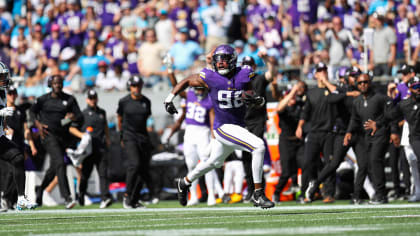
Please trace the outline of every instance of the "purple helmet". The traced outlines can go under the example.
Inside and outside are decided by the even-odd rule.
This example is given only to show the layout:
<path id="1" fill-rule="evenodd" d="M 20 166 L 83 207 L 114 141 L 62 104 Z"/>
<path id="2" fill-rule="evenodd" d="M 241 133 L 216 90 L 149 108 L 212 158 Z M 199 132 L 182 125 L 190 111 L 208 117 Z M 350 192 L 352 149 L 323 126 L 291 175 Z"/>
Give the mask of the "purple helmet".
<path id="1" fill-rule="evenodd" d="M 346 73 L 348 69 L 347 67 L 340 67 L 338 71 L 337 77 L 340 78 L 346 77 Z"/>
<path id="2" fill-rule="evenodd" d="M 228 74 L 230 72 L 235 70 L 237 62 L 237 57 L 236 52 L 231 46 L 227 45 L 219 45 L 215 50 L 212 57 L 212 63 L 214 68 L 219 74 L 224 75 Z M 224 68 L 219 70 L 217 67 L 217 62 L 221 62 L 219 61 L 227 61 L 228 65 L 228 68 Z"/>

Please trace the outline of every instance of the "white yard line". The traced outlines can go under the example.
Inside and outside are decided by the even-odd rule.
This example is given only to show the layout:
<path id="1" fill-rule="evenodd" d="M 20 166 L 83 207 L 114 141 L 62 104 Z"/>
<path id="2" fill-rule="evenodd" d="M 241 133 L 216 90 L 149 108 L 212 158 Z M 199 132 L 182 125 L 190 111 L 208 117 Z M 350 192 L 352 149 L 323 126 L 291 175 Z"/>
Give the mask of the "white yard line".
<path id="1" fill-rule="evenodd" d="M 207 211 L 236 211 L 234 212 L 243 211 L 259 211 L 263 212 L 268 211 L 286 211 L 309 210 L 338 210 L 361 209 L 407 209 L 420 208 L 420 204 L 385 204 L 383 205 L 324 205 L 310 206 L 312 205 L 289 206 L 277 206 L 273 208 L 264 210 L 254 207 L 214 207 L 192 208 L 185 207 L 175 208 L 154 208 L 132 209 L 77 209 L 67 210 L 63 209 L 45 210 L 37 210 L 15 211 L 10 211 L 5 213 L 1 213 L 0 215 L 9 214 L 78 214 L 101 213 L 134 213 L 143 212 L 147 213 L 156 212 L 184 212 Z"/>

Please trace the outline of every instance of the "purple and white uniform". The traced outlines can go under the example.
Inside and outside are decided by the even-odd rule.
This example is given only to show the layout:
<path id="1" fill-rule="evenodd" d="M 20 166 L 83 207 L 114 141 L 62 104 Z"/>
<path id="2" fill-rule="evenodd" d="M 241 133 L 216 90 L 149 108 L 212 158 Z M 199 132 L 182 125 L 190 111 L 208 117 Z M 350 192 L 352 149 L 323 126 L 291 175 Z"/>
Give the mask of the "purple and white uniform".
<path id="1" fill-rule="evenodd" d="M 48 36 L 45 40 L 44 38 L 43 47 L 43 48 L 48 59 L 49 58 L 58 59 L 61 51 L 64 48 L 69 45 L 65 39 L 58 39 L 54 40 L 51 36 Z"/>
<path id="2" fill-rule="evenodd" d="M 241 98 L 242 94 L 255 75 L 251 68 L 247 67 L 237 67 L 235 75 L 230 79 L 210 69 L 203 69 L 200 73 L 200 77 L 207 85 L 209 89 L 209 96 L 212 102 L 215 113 L 214 132 L 216 138 L 211 147 L 211 153 L 209 159 L 204 163 L 199 163 L 196 168 L 187 175 L 188 179 L 193 181 L 206 172 L 216 167 L 221 167 L 227 157 L 236 149 L 251 152 L 253 157 L 252 164 L 253 177 L 255 183 L 261 183 L 262 177 L 262 168 L 265 150 L 264 141 L 244 128 L 245 125 L 244 120 L 246 109 L 247 109 Z"/>
<path id="3" fill-rule="evenodd" d="M 84 17 L 82 13 L 78 12 L 71 11 L 64 15 L 64 22 L 70 30 L 70 37 L 69 42 L 70 46 L 80 46 L 83 44 L 83 40 L 84 32 L 80 32 L 81 26 L 82 21 Z"/>
<path id="4" fill-rule="evenodd" d="M 110 39 L 106 46 L 106 53 L 110 53 L 114 58 L 115 60 L 113 64 L 116 65 L 120 65 L 122 66 L 125 61 L 124 50 L 125 46 L 123 41 L 114 37 Z"/>
<path id="5" fill-rule="evenodd" d="M 397 53 L 403 54 L 404 52 L 403 50 L 404 46 L 404 42 L 407 37 L 407 34 L 409 26 L 408 20 L 406 18 L 402 19 L 399 17 L 397 17 L 395 21 L 395 27 L 397 39 L 397 43 L 396 47 Z"/>

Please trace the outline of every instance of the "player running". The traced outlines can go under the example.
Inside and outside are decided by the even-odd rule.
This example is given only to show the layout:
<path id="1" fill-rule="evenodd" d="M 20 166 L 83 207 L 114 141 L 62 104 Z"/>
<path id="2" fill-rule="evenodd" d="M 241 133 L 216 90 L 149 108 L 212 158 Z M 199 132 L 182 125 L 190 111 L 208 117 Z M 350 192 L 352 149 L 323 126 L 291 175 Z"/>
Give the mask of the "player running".
<path id="1" fill-rule="evenodd" d="M 215 113 L 215 119 L 213 127 L 215 140 L 212 144 L 210 157 L 205 161 L 200 163 L 183 178 L 177 180 L 178 198 L 181 205 L 187 205 L 187 200 L 188 190 L 192 182 L 201 176 L 215 168 L 221 167 L 226 157 L 236 149 L 252 152 L 252 167 L 255 190 L 252 198 L 254 205 L 263 208 L 269 208 L 274 207 L 274 203 L 269 200 L 265 195 L 263 191 L 262 180 L 263 164 L 265 148 L 263 140 L 259 138 L 245 129 L 244 119 L 246 108 L 245 103 L 249 105 L 260 106 L 264 104 L 265 100 L 258 96 L 253 95 L 250 83 L 255 75 L 250 67 L 236 67 L 237 57 L 233 48 L 227 45 L 220 45 L 214 51 L 212 57 L 212 62 L 214 70 L 204 68 L 198 76 L 191 76 L 181 81 L 172 91 L 165 100 L 164 104 L 167 112 L 171 114 L 178 113 L 172 101 L 174 97 L 189 86 L 196 87 L 206 87 L 209 91 L 209 95 L 213 104 Z"/>

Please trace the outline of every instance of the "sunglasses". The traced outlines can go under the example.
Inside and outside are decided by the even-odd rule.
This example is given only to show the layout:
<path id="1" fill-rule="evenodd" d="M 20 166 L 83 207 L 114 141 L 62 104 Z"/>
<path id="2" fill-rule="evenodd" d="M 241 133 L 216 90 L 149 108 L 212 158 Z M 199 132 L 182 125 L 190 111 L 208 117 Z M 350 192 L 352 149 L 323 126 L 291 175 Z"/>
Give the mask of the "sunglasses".
<path id="1" fill-rule="evenodd" d="M 415 83 L 417 84 L 413 84 L 411 87 L 410 85 L 410 88 L 415 90 L 420 89 L 420 83 Z"/>
<path id="2" fill-rule="evenodd" d="M 366 80 L 364 81 L 357 82 L 358 85 L 364 84 L 368 84 L 370 82 Z"/>

